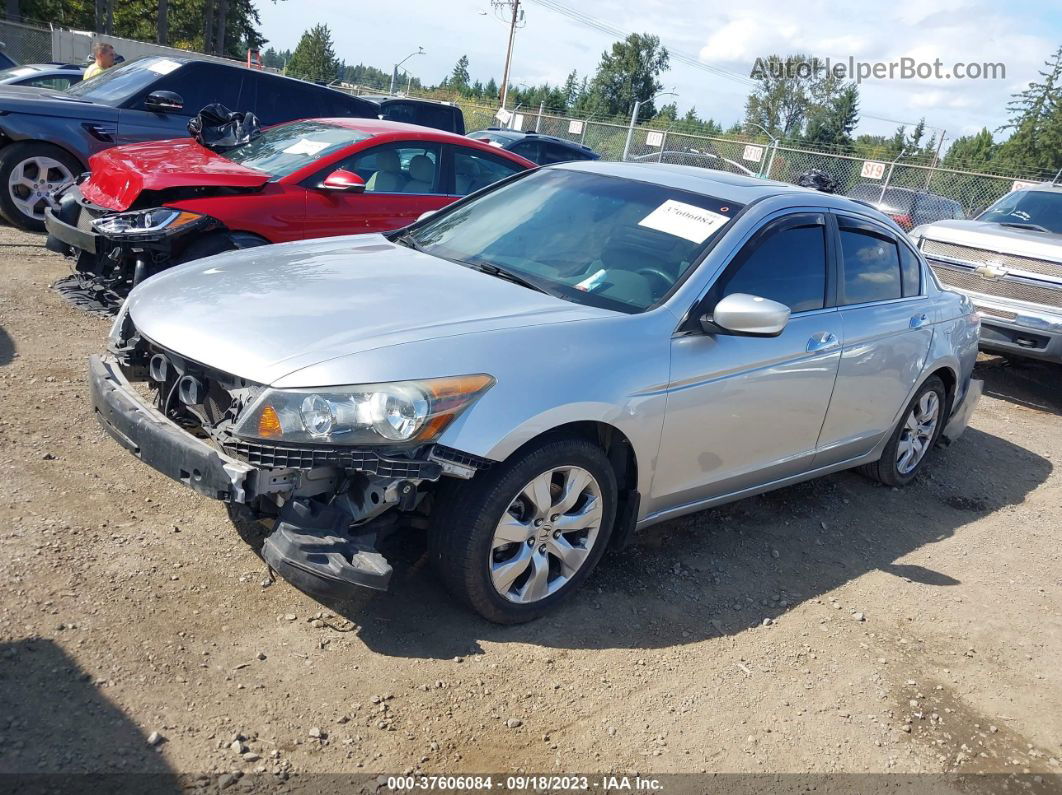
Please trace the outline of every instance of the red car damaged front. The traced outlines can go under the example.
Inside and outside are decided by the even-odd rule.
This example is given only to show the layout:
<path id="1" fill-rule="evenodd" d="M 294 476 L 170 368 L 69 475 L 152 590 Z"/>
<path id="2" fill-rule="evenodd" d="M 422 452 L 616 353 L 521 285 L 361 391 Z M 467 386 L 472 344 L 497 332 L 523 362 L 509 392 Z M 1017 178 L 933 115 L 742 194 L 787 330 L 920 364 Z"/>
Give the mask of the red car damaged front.
<path id="1" fill-rule="evenodd" d="M 186 139 L 128 145 L 93 156 L 90 175 L 58 196 L 57 206 L 46 211 L 49 248 L 75 258 L 75 275 L 57 287 L 79 301 L 114 311 L 133 286 L 167 267 L 232 249 L 325 236 L 385 231 L 405 226 L 425 212 L 435 210 L 491 182 L 534 166 L 531 162 L 460 136 L 411 125 L 377 120 L 327 119 L 294 122 L 274 127 L 242 146 L 218 152 Z M 466 175 L 470 168 L 480 175 L 478 180 Z"/>

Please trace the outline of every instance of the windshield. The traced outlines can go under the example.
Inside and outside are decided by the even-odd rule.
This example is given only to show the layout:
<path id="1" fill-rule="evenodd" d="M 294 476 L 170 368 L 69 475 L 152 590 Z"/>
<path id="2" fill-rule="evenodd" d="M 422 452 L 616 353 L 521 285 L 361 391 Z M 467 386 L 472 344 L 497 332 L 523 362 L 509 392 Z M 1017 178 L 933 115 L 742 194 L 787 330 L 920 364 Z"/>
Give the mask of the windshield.
<path id="1" fill-rule="evenodd" d="M 308 163 L 370 137 L 367 133 L 341 126 L 314 121 L 298 121 L 270 128 L 248 143 L 223 153 L 224 157 L 234 162 L 266 173 L 276 179 L 294 172 Z"/>
<path id="2" fill-rule="evenodd" d="M 1062 191 L 1028 190 L 1020 190 L 1009 194 L 1000 199 L 979 216 L 977 220 L 1030 227 L 1062 235 Z"/>
<path id="3" fill-rule="evenodd" d="M 66 93 L 99 103 L 115 106 L 119 105 L 148 87 L 162 76 L 170 73 L 183 66 L 182 62 L 162 57 L 144 57 L 106 70 L 67 89 Z"/>
<path id="4" fill-rule="evenodd" d="M 458 206 L 415 230 L 410 237 L 418 249 L 474 267 L 497 267 L 516 274 L 567 300 L 631 313 L 645 310 L 664 297 L 704 252 L 738 210 L 741 205 L 658 185 L 572 170 L 551 168 L 535 171 Z"/>

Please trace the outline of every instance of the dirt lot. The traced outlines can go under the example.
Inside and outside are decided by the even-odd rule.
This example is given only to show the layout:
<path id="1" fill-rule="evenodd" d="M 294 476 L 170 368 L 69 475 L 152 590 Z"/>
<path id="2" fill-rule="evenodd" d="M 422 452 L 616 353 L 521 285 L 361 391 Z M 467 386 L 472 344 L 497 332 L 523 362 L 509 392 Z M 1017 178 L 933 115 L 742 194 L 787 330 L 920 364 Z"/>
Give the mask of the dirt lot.
<path id="1" fill-rule="evenodd" d="M 263 588 L 265 567 L 231 526 L 222 505 L 196 496 L 137 462 L 98 429 L 87 400 L 85 357 L 102 348 L 108 323 L 66 305 L 48 284 L 67 273 L 67 263 L 42 248 L 42 237 L 0 230 L 0 772 L 134 771 L 196 774 L 312 772 L 903 772 L 979 771 L 1061 773 L 1062 749 L 1062 369 L 985 357 L 979 368 L 986 392 L 968 433 L 951 448 L 937 451 L 927 471 L 909 488 L 896 492 L 849 472 L 659 526 L 622 553 L 611 554 L 570 606 L 529 626 L 498 628 L 451 604 L 411 538 L 396 566 L 392 594 L 360 593 L 354 602 L 322 605 L 282 582 Z"/>

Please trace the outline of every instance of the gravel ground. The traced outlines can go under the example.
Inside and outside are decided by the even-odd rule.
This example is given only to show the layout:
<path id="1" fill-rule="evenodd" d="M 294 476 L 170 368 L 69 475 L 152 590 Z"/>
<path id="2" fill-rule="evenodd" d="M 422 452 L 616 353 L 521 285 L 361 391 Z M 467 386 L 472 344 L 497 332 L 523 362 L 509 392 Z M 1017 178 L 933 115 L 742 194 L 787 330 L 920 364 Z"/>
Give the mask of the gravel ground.
<path id="1" fill-rule="evenodd" d="M 982 357 L 985 395 L 965 437 L 935 456 L 915 484 L 898 492 L 847 472 L 657 526 L 625 552 L 611 554 L 571 604 L 541 621 L 515 628 L 494 627 L 451 603 L 423 559 L 422 538 L 403 545 L 390 594 L 359 593 L 352 602 L 320 604 L 281 581 L 264 588 L 265 567 L 228 521 L 224 509 L 142 466 L 98 429 L 86 397 L 85 357 L 103 348 L 108 322 L 68 306 L 48 285 L 69 271 L 65 261 L 43 249 L 41 236 L 0 229 L 0 644 L 0 772 L 139 772 L 204 774 L 321 772 L 899 772 L 1062 772 L 1062 583 L 1059 546 L 1062 511 L 1062 368 Z"/>

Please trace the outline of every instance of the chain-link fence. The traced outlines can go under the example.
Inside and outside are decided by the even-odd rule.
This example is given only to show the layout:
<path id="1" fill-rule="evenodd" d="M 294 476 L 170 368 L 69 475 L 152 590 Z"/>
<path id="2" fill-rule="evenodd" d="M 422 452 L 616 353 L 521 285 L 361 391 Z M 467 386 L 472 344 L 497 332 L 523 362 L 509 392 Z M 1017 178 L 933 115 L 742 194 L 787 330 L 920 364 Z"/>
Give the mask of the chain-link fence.
<path id="1" fill-rule="evenodd" d="M 52 35 L 49 29 L 6 20 L 0 20 L 0 50 L 18 64 L 31 63 L 47 63 L 54 60 L 52 52 Z"/>
<path id="2" fill-rule="evenodd" d="M 1019 185 L 1050 180 L 1053 175 L 1026 173 L 997 174 L 943 168 L 927 163 L 869 160 L 862 157 L 739 136 L 706 136 L 653 125 L 632 126 L 613 120 L 582 119 L 556 114 L 518 109 L 510 124 L 512 128 L 539 132 L 583 144 L 610 160 L 647 161 L 690 165 L 792 183 L 803 173 L 815 169 L 828 173 L 837 184 L 837 192 L 873 203 L 902 216 L 918 202 L 937 218 L 971 217 Z M 469 132 L 498 124 L 494 108 L 459 100 Z"/>

